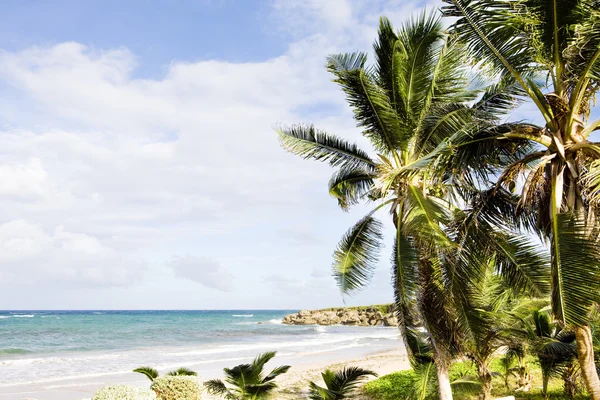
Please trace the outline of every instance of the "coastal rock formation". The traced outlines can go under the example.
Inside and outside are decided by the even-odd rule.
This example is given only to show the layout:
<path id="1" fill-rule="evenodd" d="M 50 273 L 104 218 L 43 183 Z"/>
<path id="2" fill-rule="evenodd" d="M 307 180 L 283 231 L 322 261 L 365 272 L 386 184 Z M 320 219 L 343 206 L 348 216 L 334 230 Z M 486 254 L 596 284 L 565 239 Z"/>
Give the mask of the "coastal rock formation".
<path id="1" fill-rule="evenodd" d="M 388 306 L 345 308 L 321 310 L 303 310 L 297 313 L 288 315 L 283 319 L 282 323 L 290 325 L 339 325 L 364 326 L 398 326 L 398 322 L 393 312 L 393 306 Z"/>

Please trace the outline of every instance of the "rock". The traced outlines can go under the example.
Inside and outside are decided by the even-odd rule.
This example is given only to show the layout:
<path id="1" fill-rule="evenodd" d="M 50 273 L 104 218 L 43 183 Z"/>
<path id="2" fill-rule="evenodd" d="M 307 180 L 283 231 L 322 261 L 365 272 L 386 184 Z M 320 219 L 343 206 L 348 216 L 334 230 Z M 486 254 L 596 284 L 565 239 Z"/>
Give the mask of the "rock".
<path id="1" fill-rule="evenodd" d="M 381 312 L 382 307 L 366 307 L 359 310 L 351 308 L 341 308 L 333 310 L 317 310 L 313 311 L 309 310 L 303 310 L 295 314 L 288 315 L 283 318 L 282 323 L 292 325 L 309 325 L 313 324 L 326 325 L 334 325 L 338 324 L 356 326 L 397 326 L 398 322 L 393 313 L 393 307 L 389 305 L 386 309 L 391 312 L 387 313 Z"/>

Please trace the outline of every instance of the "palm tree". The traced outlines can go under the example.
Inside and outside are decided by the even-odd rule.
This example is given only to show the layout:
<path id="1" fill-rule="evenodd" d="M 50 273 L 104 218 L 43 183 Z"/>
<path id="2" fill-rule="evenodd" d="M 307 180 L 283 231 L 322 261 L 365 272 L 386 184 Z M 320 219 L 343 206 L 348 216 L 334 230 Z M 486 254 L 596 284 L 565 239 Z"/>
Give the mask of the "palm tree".
<path id="1" fill-rule="evenodd" d="M 334 252 L 333 273 L 342 292 L 349 295 L 368 284 L 377 265 L 382 238 L 382 223 L 373 216 L 378 210 L 387 209 L 395 226 L 392 266 L 397 315 L 400 323 L 400 328 L 411 357 L 415 357 L 412 342 L 421 322 L 430 342 L 436 367 L 440 399 L 446 400 L 452 397 L 447 367 L 459 348 L 453 292 L 448 277 L 444 257 L 458 247 L 443 229 L 451 220 L 456 208 L 451 201 L 458 187 L 447 181 L 446 164 L 437 162 L 451 153 L 452 138 L 473 127 L 496 122 L 501 114 L 513 106 L 505 101 L 498 85 L 490 86 L 483 94 L 473 89 L 468 71 L 464 68 L 463 49 L 445 34 L 439 19 L 423 15 L 407 23 L 396 33 L 387 19 L 381 18 L 375 49 L 376 65 L 368 68 L 365 53 L 341 54 L 328 57 L 328 68 L 346 95 L 362 133 L 371 143 L 375 151 L 375 157 L 347 141 L 309 126 L 294 126 L 278 130 L 282 147 L 295 154 L 325 162 L 338 169 L 329 182 L 329 192 L 344 210 L 363 201 L 376 203 L 375 208 L 348 230 Z M 507 278 L 528 283 L 525 269 L 516 269 Z M 510 160 L 521 153 L 512 146 L 501 158 Z"/>
<path id="2" fill-rule="evenodd" d="M 289 365 L 280 366 L 272 370 L 268 375 L 264 376 L 263 371 L 265 364 L 275 356 L 277 352 L 267 352 L 257 356 L 251 364 L 240 364 L 230 369 L 224 368 L 225 376 L 226 374 L 225 382 L 232 386 L 230 388 L 222 381 L 218 379 L 209 380 L 203 384 L 210 394 L 217 395 L 222 397 L 227 400 L 251 400 L 266 399 L 277 386 L 274 380 L 276 377 L 288 371 L 290 367 Z"/>
<path id="3" fill-rule="evenodd" d="M 574 332 L 563 329 L 557 324 L 552 322 L 548 313 L 543 310 L 534 310 L 525 328 L 532 343 L 533 351 L 538 358 L 542 372 L 543 382 L 542 394 L 547 398 L 548 394 L 547 388 L 550 377 L 555 376 L 561 377 L 565 382 L 565 393 L 572 393 L 571 389 L 575 380 L 573 376 L 576 371 L 573 367 L 573 363 L 577 356 Z"/>
<path id="4" fill-rule="evenodd" d="M 337 371 L 333 371 L 328 369 L 321 374 L 326 388 L 317 385 L 312 380 L 309 384 L 309 399 L 314 400 L 339 400 L 348 399 L 355 390 L 360 382 L 370 376 L 378 376 L 375 372 L 357 367 L 346 367 Z"/>
<path id="5" fill-rule="evenodd" d="M 600 400 L 600 381 L 594 365 L 593 346 L 588 314 L 592 303 L 600 301 L 600 249 L 597 243 L 599 228 L 597 221 L 600 207 L 600 145 L 589 140 L 591 133 L 600 129 L 600 120 L 591 121 L 591 103 L 600 86 L 600 0 L 445 0 L 444 15 L 457 18 L 451 30 L 461 39 L 479 67 L 511 90 L 506 94 L 514 99 L 527 99 L 533 103 L 546 123 L 540 127 L 529 124 L 504 124 L 455 145 L 473 153 L 458 155 L 457 160 L 485 160 L 497 144 L 530 145 L 530 150 L 515 162 L 498 171 L 498 185 L 513 189 L 520 183 L 522 188 L 519 210 L 536 213 L 538 218 L 537 230 L 549 243 L 551 257 L 552 309 L 556 319 L 573 328 L 577 339 L 578 359 L 589 394 L 595 400 Z"/>
<path id="6" fill-rule="evenodd" d="M 159 377 L 159 372 L 155 369 L 148 366 L 145 366 L 134 369 L 133 372 L 140 373 L 146 376 L 152 382 Z M 182 367 L 176 370 L 171 371 L 166 374 L 168 376 L 197 376 L 196 372 L 186 368 Z"/>

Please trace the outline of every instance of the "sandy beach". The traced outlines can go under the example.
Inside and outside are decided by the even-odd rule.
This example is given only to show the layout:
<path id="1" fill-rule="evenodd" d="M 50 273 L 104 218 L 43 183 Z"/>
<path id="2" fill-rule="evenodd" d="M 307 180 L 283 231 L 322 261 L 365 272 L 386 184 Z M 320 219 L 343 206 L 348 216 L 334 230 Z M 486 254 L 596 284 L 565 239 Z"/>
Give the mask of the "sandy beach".
<path id="1" fill-rule="evenodd" d="M 394 349 L 387 346 L 376 347 L 352 348 L 344 350 L 324 351 L 292 356 L 278 356 L 268 367 L 284 364 L 292 365 L 290 371 L 278 379 L 279 389 L 274 399 L 304 399 L 308 380 L 320 381 L 320 372 L 326 368 L 337 368 L 349 365 L 354 365 L 373 370 L 380 375 L 410 368 L 405 351 L 399 342 L 398 347 Z M 58 380 L 51 382 L 16 385 L 0 387 L 0 400 L 76 400 L 89 399 L 98 388 L 104 385 L 122 383 L 144 387 L 149 386 L 149 381 L 138 374 L 128 373 L 99 376 L 91 376 L 74 380 Z M 221 377 L 222 368 L 226 365 L 230 366 L 247 360 L 243 360 L 218 363 L 207 365 L 200 364 L 189 366 L 198 371 L 200 381 L 208 379 Z M 203 392 L 202 399 L 218 399 Z"/>

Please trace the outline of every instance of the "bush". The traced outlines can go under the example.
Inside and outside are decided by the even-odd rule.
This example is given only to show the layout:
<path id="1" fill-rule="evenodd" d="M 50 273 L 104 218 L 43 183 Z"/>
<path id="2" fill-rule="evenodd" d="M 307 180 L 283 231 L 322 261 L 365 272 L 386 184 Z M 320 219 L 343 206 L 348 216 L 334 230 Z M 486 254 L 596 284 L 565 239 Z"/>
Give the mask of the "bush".
<path id="1" fill-rule="evenodd" d="M 148 389 L 135 387 L 124 385 L 116 385 L 104 387 L 97 391 L 91 400 L 156 400 L 156 394 L 152 391 Z"/>
<path id="2" fill-rule="evenodd" d="M 165 376 L 155 379 L 150 388 L 155 392 L 158 399 L 163 400 L 200 400 L 201 387 L 196 376 Z"/>
<path id="3" fill-rule="evenodd" d="M 371 398 L 379 400 L 405 400 L 412 399 L 415 385 L 417 380 L 417 376 L 413 370 L 406 370 L 389 374 L 388 374 L 366 384 L 363 388 L 364 394 Z"/>

